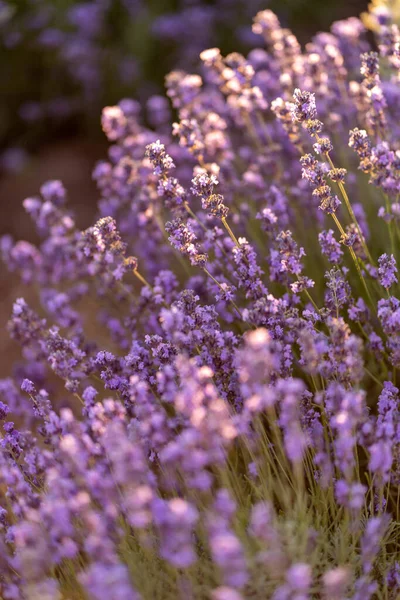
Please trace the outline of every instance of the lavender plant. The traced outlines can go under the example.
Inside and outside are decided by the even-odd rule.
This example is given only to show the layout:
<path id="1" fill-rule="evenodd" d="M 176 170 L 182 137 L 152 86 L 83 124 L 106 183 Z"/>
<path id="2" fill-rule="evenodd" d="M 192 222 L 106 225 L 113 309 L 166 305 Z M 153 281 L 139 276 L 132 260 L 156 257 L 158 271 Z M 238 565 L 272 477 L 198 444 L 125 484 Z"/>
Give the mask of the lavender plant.
<path id="1" fill-rule="evenodd" d="M 232 44 L 248 48 L 255 36 L 245 28 L 245 36 L 239 25 L 264 6 L 260 0 L 219 0 L 209 5 L 200 0 L 64 0 L 57 2 L 50 0 L 0 0 L 0 56 L 4 64 L 3 76 L 0 88 L 2 99 L 3 121 L 0 131 L 0 168 L 19 171 L 27 160 L 26 152 L 49 138 L 49 130 L 58 132 L 67 126 L 97 132 L 97 115 L 104 105 L 128 94 L 149 102 L 149 113 L 160 101 L 160 93 L 164 73 L 174 66 L 190 69 L 197 66 L 199 52 L 210 44 L 230 39 Z M 20 71 L 24 77 L 16 76 Z"/>
<path id="2" fill-rule="evenodd" d="M 396 599 L 400 597 L 400 381 L 400 306 L 397 267 L 400 237 L 399 59 L 400 34 L 388 5 L 374 4 L 365 22 L 373 25 L 378 52 L 370 47 L 363 22 L 355 18 L 334 24 L 331 33 L 318 33 L 304 50 L 269 9 L 256 14 L 253 30 L 265 43 L 246 58 L 236 52 L 224 57 L 216 47 L 202 51 L 203 76 L 176 71 L 166 77 L 167 94 L 178 117 L 170 133 L 168 104 L 162 98 L 152 104 L 153 130 L 144 124 L 137 103 L 127 99 L 103 110 L 102 127 L 111 144 L 108 159 L 96 165 L 93 175 L 100 193 L 98 221 L 81 232 L 68 208 L 64 186 L 58 180 L 44 183 L 39 196 L 23 201 L 42 241 L 38 246 L 4 237 L 1 248 L 7 266 L 40 292 L 37 305 L 16 299 L 8 330 L 22 348 L 22 358 L 11 378 L 0 382 L 2 434 L 0 460 L 1 597 L 5 599 L 208 599 L 337 600 Z"/>

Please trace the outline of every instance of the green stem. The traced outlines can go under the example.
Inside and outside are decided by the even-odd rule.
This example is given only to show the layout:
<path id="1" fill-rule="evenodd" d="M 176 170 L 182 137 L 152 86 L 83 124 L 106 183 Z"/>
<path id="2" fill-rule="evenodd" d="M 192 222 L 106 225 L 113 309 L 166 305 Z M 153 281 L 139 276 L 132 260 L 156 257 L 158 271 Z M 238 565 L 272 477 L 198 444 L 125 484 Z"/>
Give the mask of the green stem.
<path id="1" fill-rule="evenodd" d="M 365 239 L 350 202 L 348 195 L 342 182 L 337 182 L 340 191 L 346 206 L 349 214 L 356 227 L 361 243 L 366 254 L 370 262 L 373 264 L 373 260 L 366 244 Z M 335 166 L 328 152 L 326 156 L 329 164 L 332 170 L 334 170 Z"/>
<path id="2" fill-rule="evenodd" d="M 391 252 L 394 257 L 395 255 L 394 236 L 393 227 L 393 223 L 392 218 L 388 223 L 389 234 L 390 238 L 391 246 Z M 391 209 L 389 200 L 388 196 L 384 193 L 387 214 L 391 214 Z"/>
<path id="3" fill-rule="evenodd" d="M 304 292 L 311 303 L 317 312 L 319 313 L 319 309 L 317 305 L 310 294 L 306 288 L 304 291 Z"/>
<path id="4" fill-rule="evenodd" d="M 376 377 L 373 374 L 367 367 L 364 367 L 364 371 L 370 376 L 377 385 L 381 388 L 383 387 L 382 382 Z"/>
<path id="5" fill-rule="evenodd" d="M 353 248 L 349 248 L 352 257 L 356 267 L 359 276 L 364 288 L 372 308 L 375 313 L 375 305 L 364 277 L 361 270 L 358 260 L 354 251 Z"/>
<path id="6" fill-rule="evenodd" d="M 151 290 L 153 290 L 152 286 L 148 283 L 146 279 L 135 269 L 134 271 L 133 269 L 133 273 L 141 283 L 147 287 Z"/>
<path id="7" fill-rule="evenodd" d="M 356 267 L 357 272 L 364 288 L 372 308 L 375 313 L 375 306 L 367 285 L 359 264 L 358 259 L 352 247 L 349 247 L 350 254 Z M 335 213 L 332 213 L 332 217 L 339 231 L 344 238 L 346 238 L 346 233 L 343 228 Z"/>
<path id="8" fill-rule="evenodd" d="M 203 270 L 206 274 L 206 275 L 210 277 L 223 292 L 225 292 L 225 291 L 223 287 L 213 275 L 204 267 Z M 235 309 L 242 320 L 243 320 L 243 317 L 241 311 L 233 300 L 230 300 L 230 302 Z"/>
<path id="9" fill-rule="evenodd" d="M 224 226 L 230 237 L 234 243 L 239 249 L 240 247 L 239 242 L 231 229 L 225 217 L 224 216 L 221 220 Z"/>

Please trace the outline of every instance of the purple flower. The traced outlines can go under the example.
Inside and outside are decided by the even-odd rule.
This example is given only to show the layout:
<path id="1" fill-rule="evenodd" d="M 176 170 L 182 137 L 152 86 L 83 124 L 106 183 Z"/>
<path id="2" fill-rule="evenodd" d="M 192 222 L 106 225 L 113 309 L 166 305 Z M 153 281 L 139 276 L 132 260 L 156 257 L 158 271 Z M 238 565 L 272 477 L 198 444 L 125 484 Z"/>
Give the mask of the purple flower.
<path id="1" fill-rule="evenodd" d="M 400 33 L 390 3 L 370 6 L 365 25 L 353 18 L 333 24 L 330 33 L 318 33 L 303 47 L 270 10 L 260 11 L 254 19 L 252 45 L 261 34 L 265 47 L 225 56 L 217 47 L 219 32 L 237 33 L 240 18 L 260 0 L 218 0 L 214 2 L 182 1 L 179 10 L 150 19 L 143 0 L 120 0 L 120 17 L 132 16 L 175 50 L 176 69 L 166 77 L 167 98 L 137 87 L 146 104 L 127 98 L 102 110 L 101 124 L 110 144 L 107 157 L 92 172 L 99 193 L 98 220 L 81 232 L 68 206 L 66 189 L 59 180 L 50 180 L 22 204 L 37 233 L 36 242 L 14 241 L 9 234 L 0 239 L 3 262 L 29 288 L 26 298 L 15 301 L 7 331 L 22 350 L 10 377 L 0 381 L 0 595 L 6 599 L 58 597 L 74 588 L 93 599 L 174 596 L 237 600 L 250 596 L 289 600 L 397 597 L 399 567 L 393 557 L 399 517 L 394 490 L 400 482 L 400 394 L 396 383 L 400 366 L 400 301 L 394 291 L 398 282 L 394 245 L 400 221 Z M 113 47 L 111 54 L 101 46 L 113 37 L 111 1 L 81 2 L 63 12 L 55 14 L 46 2 L 31 2 L 29 11 L 4 12 L 0 2 L 4 46 L 24 48 L 24 31 L 41 52 L 53 50 L 56 72 L 61 60 L 73 77 L 74 101 L 69 97 L 29 103 L 19 113 L 32 127 L 38 119 L 71 116 L 102 97 L 104 82 L 100 64 L 116 57 L 116 76 L 139 83 L 137 59 Z M 201 76 L 187 70 L 201 54 Z M 347 142 L 359 162 L 358 176 L 347 147 Z M 327 225 L 334 220 L 339 236 Z"/>
<path id="2" fill-rule="evenodd" d="M 371 144 L 370 140 L 366 131 L 356 128 L 350 131 L 349 143 L 349 147 L 354 149 L 360 158 L 364 159 L 369 157 L 371 152 Z"/>
<path id="3" fill-rule="evenodd" d="M 29 379 L 24 379 L 21 385 L 21 390 L 29 394 L 33 394 L 35 391 L 35 387 L 32 381 L 28 380 Z"/>
<path id="4" fill-rule="evenodd" d="M 366 574 L 370 573 L 372 569 L 374 561 L 380 549 L 383 537 L 389 524 L 390 520 L 389 515 L 384 515 L 381 517 L 374 517 L 369 519 L 366 525 L 364 533 L 361 542 L 361 552 L 363 572 Z"/>
<path id="5" fill-rule="evenodd" d="M 397 271 L 396 261 L 393 255 L 389 256 L 386 254 L 384 254 L 379 257 L 378 262 L 379 266 L 378 270 L 379 280 L 382 286 L 387 289 L 394 284 L 398 282 L 397 275 L 396 277 Z"/>
<path id="6" fill-rule="evenodd" d="M 340 245 L 334 237 L 334 232 L 330 229 L 319 233 L 318 237 L 321 248 L 322 253 L 327 257 L 328 261 L 334 264 L 338 264 L 341 262 L 343 255 Z"/>
<path id="7" fill-rule="evenodd" d="M 239 592 L 233 588 L 225 586 L 221 586 L 212 591 L 212 600 L 243 600 L 243 596 Z"/>
<path id="8" fill-rule="evenodd" d="M 180 498 L 176 498 L 166 502 L 158 499 L 154 501 L 152 511 L 153 509 L 154 523 L 158 527 L 161 537 L 161 543 L 160 552 L 161 556 L 175 566 L 181 568 L 185 568 L 194 563 L 196 559 L 196 555 L 193 542 L 193 531 L 198 518 L 198 513 L 195 507 Z"/>
<path id="9" fill-rule="evenodd" d="M 325 295 L 326 306 L 330 309 L 338 314 L 342 307 L 350 302 L 351 298 L 351 290 L 350 286 L 339 269 L 332 269 L 325 274 L 327 281 L 326 285 L 328 289 Z"/>
<path id="10" fill-rule="evenodd" d="M 326 572 L 323 577 L 324 592 L 326 600 L 342 600 L 345 596 L 351 579 L 349 569 L 345 567 L 336 567 Z"/>
<path id="11" fill-rule="evenodd" d="M 272 596 L 272 600 L 289 600 L 292 598 L 296 597 L 300 600 L 306 600 L 311 597 L 309 594 L 312 581 L 312 576 L 311 567 L 304 563 L 295 563 L 286 572 L 286 583 L 277 589 Z"/>
<path id="12" fill-rule="evenodd" d="M 319 199 L 320 203 L 319 208 L 324 212 L 328 214 L 332 214 L 336 212 L 341 203 L 338 197 L 332 194 L 331 188 L 326 184 L 325 177 L 326 172 L 319 161 L 314 156 L 307 154 L 301 157 L 300 162 L 302 166 L 302 178 L 307 180 L 314 189 L 312 193 Z"/>
<path id="13" fill-rule="evenodd" d="M 213 216 L 220 219 L 224 219 L 228 216 L 229 209 L 224 203 L 224 197 L 219 194 L 212 194 L 202 201 L 202 207 Z"/>
<path id="14" fill-rule="evenodd" d="M 339 480 L 336 484 L 335 489 L 336 496 L 339 503 L 344 506 L 348 508 L 352 511 L 356 512 L 360 510 L 364 504 L 365 498 L 365 494 L 367 490 L 366 486 L 358 483 L 349 484 L 343 480 Z"/>
<path id="15" fill-rule="evenodd" d="M 207 254 L 201 253 L 196 243 L 197 237 L 193 231 L 189 224 L 185 224 L 181 218 L 177 218 L 172 221 L 166 223 L 165 228 L 169 236 L 169 240 L 173 246 L 175 248 L 181 253 L 188 256 L 191 264 L 195 266 L 205 267 L 208 259 Z"/>
<path id="16" fill-rule="evenodd" d="M 297 88 L 294 91 L 293 96 L 294 102 L 291 107 L 291 112 L 293 121 L 303 123 L 309 120 L 315 119 L 317 115 L 316 103 L 315 98 L 315 94 L 306 91 L 302 91 Z"/>
<path id="17" fill-rule="evenodd" d="M 83 586 L 94 600 L 105 600 L 111 597 L 117 598 L 123 600 L 139 600 L 140 597 L 132 587 L 131 584 L 128 571 L 125 565 L 121 564 L 110 564 L 92 563 L 87 570 L 80 575 L 80 580 Z"/>
<path id="18" fill-rule="evenodd" d="M 193 194 L 202 198 L 208 198 L 213 192 L 214 187 L 219 183 L 217 178 L 214 174 L 208 175 L 205 171 L 197 173 L 192 180 L 192 186 L 191 190 Z"/>
<path id="19" fill-rule="evenodd" d="M 336 168 L 329 170 L 327 174 L 328 178 L 335 182 L 337 182 L 344 183 L 347 172 L 347 170 L 343 168 Z"/>
<path id="20" fill-rule="evenodd" d="M 223 573 L 223 579 L 225 584 L 234 588 L 242 588 L 248 580 L 248 575 L 243 550 L 239 540 L 235 534 L 229 529 L 224 526 L 215 525 L 211 523 L 210 528 L 209 541 L 213 558 L 216 564 Z"/>
<path id="21" fill-rule="evenodd" d="M 165 176 L 171 169 L 175 167 L 172 158 L 167 154 L 165 150 L 165 146 L 158 140 L 150 144 L 146 148 L 146 156 L 150 161 L 154 168 L 154 174 L 159 175 Z"/>
<path id="22" fill-rule="evenodd" d="M 317 155 L 318 154 L 328 154 L 333 151 L 333 147 L 331 141 L 327 138 L 320 138 L 319 137 L 318 142 L 314 143 L 313 148 Z M 341 177 L 341 174 L 335 172 L 333 175 L 334 178 Z M 328 171 L 328 175 L 329 177 L 329 173 Z"/>
<path id="23" fill-rule="evenodd" d="M 389 570 L 387 576 L 387 584 L 389 589 L 396 593 L 400 590 L 400 563 L 396 561 Z"/>

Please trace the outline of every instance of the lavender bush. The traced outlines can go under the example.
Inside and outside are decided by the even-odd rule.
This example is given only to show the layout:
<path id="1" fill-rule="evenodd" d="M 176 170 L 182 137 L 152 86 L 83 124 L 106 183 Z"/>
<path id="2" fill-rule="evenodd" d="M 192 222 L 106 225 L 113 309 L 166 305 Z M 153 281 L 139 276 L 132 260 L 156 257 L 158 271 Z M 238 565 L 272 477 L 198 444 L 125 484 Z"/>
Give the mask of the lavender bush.
<path id="1" fill-rule="evenodd" d="M 0 0 L 0 57 L 3 63 L 3 75 L 0 85 L 2 101 L 2 121 L 0 125 L 0 168 L 17 171 L 24 165 L 26 150 L 35 149 L 39 141 L 48 140 L 50 130 L 59 132 L 72 127 L 90 131 L 98 129 L 98 114 L 104 104 L 115 101 L 127 94 L 146 101 L 149 97 L 160 92 L 164 73 L 174 66 L 191 69 L 197 66 L 199 52 L 209 45 L 229 41 L 227 45 L 249 48 L 255 37 L 246 27 L 244 32 L 239 23 L 247 22 L 264 4 L 262 0 L 214 0 L 213 4 L 205 4 L 203 0 L 45 0 Z"/>
<path id="2" fill-rule="evenodd" d="M 397 370 L 400 366 L 400 307 L 397 265 L 400 237 L 400 176 L 399 113 L 400 33 L 388 5 L 374 3 L 365 21 L 375 32 L 377 53 L 369 44 L 365 25 L 355 18 L 333 24 L 332 33 L 319 33 L 302 51 L 296 39 L 268 9 L 255 15 L 253 30 L 264 42 L 246 58 L 236 53 L 223 57 L 217 47 L 202 51 L 203 76 L 176 71 L 166 76 L 167 94 L 178 117 L 170 132 L 170 106 L 161 96 L 151 104 L 151 129 L 143 124 L 138 103 L 127 99 L 103 110 L 102 127 L 111 144 L 108 158 L 93 170 L 100 194 L 98 222 L 80 232 L 66 204 L 66 191 L 60 181 L 45 182 L 38 196 L 23 202 L 42 240 L 39 246 L 3 237 L 2 250 L 6 264 L 39 293 L 40 306 L 31 306 L 21 297 L 14 304 L 8 332 L 21 345 L 23 358 L 12 377 L 0 382 L 1 449 L 1 597 L 5 599 L 210 599 L 215 600 L 396 599 L 400 597 L 400 396 Z"/>

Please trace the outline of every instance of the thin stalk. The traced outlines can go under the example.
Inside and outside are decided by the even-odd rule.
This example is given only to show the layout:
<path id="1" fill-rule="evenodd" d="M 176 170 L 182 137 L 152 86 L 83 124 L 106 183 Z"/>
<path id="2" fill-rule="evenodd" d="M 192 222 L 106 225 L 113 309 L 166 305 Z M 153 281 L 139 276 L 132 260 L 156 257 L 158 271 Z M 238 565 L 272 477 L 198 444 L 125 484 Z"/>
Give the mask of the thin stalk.
<path id="1" fill-rule="evenodd" d="M 392 218 L 388 223 L 389 234 L 390 238 L 391 246 L 391 251 L 393 256 L 396 256 L 395 252 L 394 239 L 393 227 L 393 223 Z M 388 196 L 384 193 L 387 214 L 391 214 L 391 209 L 389 200 Z"/>
<path id="2" fill-rule="evenodd" d="M 141 283 L 153 291 L 153 287 L 149 284 L 145 278 L 141 275 L 137 269 L 133 270 L 133 273 Z"/>
<path id="3" fill-rule="evenodd" d="M 234 243 L 239 249 L 240 247 L 239 243 L 238 241 L 232 230 L 227 222 L 226 218 L 224 216 L 221 220 L 224 226 L 230 237 Z"/>
<path id="4" fill-rule="evenodd" d="M 85 404 L 82 398 L 78 393 L 74 393 L 74 396 L 78 399 L 82 406 L 85 406 Z"/>
<path id="5" fill-rule="evenodd" d="M 383 388 L 382 382 L 376 377 L 372 373 L 367 367 L 364 367 L 364 371 L 369 375 L 380 388 Z"/>
<path id="6" fill-rule="evenodd" d="M 188 213 L 200 226 L 204 231 L 208 231 L 207 227 L 206 227 L 192 210 L 187 203 L 184 204 L 185 208 L 185 209 Z"/>
<path id="7" fill-rule="evenodd" d="M 210 277 L 223 292 L 225 292 L 224 288 L 223 287 L 213 275 L 209 272 L 207 268 L 204 267 L 203 270 L 206 274 L 206 275 Z M 230 302 L 242 320 L 243 320 L 243 317 L 241 311 L 233 300 L 230 300 Z"/>
<path id="8" fill-rule="evenodd" d="M 353 248 L 349 246 L 349 250 L 352 258 L 357 270 L 357 272 L 364 288 L 372 308 L 375 313 L 375 306 L 367 285 L 365 279 L 363 275 L 356 255 Z M 335 213 L 332 213 L 332 217 L 339 231 L 344 238 L 347 236 L 342 226 Z"/>
<path id="9" fill-rule="evenodd" d="M 331 213 L 333 214 L 331 215 L 339 231 L 344 238 L 346 238 L 346 233 L 343 228 L 335 213 Z"/>
<path id="10" fill-rule="evenodd" d="M 348 195 L 342 182 L 337 182 L 340 191 L 350 216 L 355 225 L 360 238 L 361 243 L 366 254 L 372 265 L 373 261 L 368 248 L 366 244 L 365 239 L 350 202 Z M 335 166 L 328 152 L 327 155 L 327 159 L 330 166 L 333 171 Z M 316 139 L 320 139 L 318 135 Z"/>
<path id="11" fill-rule="evenodd" d="M 364 277 L 361 271 L 361 269 L 357 258 L 353 248 L 349 248 L 352 257 L 356 267 L 359 276 L 365 290 L 370 303 L 372 308 L 375 313 L 375 305 Z"/>
<path id="12" fill-rule="evenodd" d="M 306 288 L 305 290 L 303 290 L 306 295 L 308 299 L 311 303 L 315 309 L 319 314 L 320 310 L 310 294 Z"/>

